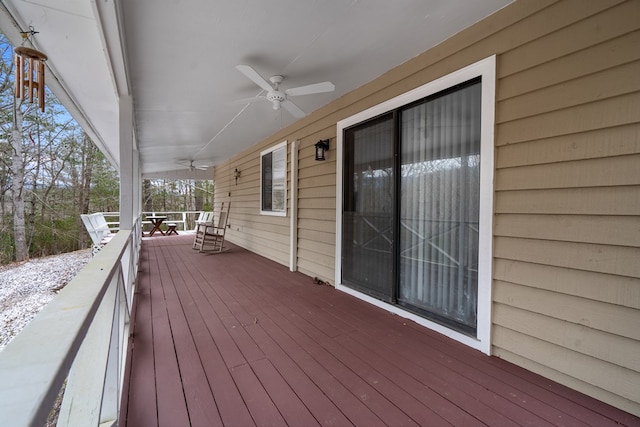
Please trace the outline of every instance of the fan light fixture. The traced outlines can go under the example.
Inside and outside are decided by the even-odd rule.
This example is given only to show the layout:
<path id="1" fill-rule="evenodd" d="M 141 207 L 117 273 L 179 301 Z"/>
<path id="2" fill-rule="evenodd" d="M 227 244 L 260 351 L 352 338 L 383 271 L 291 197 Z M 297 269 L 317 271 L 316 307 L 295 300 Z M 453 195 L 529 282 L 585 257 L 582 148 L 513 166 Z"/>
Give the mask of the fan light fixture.
<path id="1" fill-rule="evenodd" d="M 318 161 L 322 161 L 326 160 L 325 157 L 325 152 L 329 150 L 329 145 L 330 139 L 327 139 L 323 140 L 319 140 L 315 145 L 315 160 Z"/>
<path id="2" fill-rule="evenodd" d="M 294 118 L 301 118 L 307 114 L 293 102 L 290 97 L 330 92 L 335 90 L 333 83 L 327 81 L 299 87 L 290 88 L 283 91 L 279 89 L 280 85 L 285 77 L 281 75 L 272 75 L 268 80 L 264 78 L 254 69 L 248 65 L 237 65 L 236 68 L 238 70 L 262 89 L 266 91 L 266 95 L 259 95 L 245 101 L 252 102 L 259 99 L 265 99 L 272 103 L 273 110 L 279 110 L 283 108 L 289 112 Z"/>
<path id="3" fill-rule="evenodd" d="M 17 100 L 27 99 L 32 103 L 37 99 L 39 108 L 43 113 L 45 110 L 44 100 L 45 86 L 45 67 L 44 63 L 48 58 L 45 54 L 34 49 L 22 46 L 14 48 L 16 73 L 15 78 L 15 96 Z M 24 41 L 27 41 L 29 37 L 37 33 L 31 26 L 29 31 L 21 32 Z"/>

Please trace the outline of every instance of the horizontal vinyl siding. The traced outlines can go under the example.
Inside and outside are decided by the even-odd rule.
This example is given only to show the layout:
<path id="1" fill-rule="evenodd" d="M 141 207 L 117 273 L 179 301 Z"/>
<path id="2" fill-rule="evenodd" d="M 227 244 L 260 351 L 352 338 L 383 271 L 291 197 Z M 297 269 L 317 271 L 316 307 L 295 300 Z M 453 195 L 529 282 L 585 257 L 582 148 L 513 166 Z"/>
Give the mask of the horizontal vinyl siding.
<path id="1" fill-rule="evenodd" d="M 578 13 L 557 15 L 559 9 L 573 2 L 561 2 L 538 13 L 537 19 L 559 17 L 566 22 L 546 34 L 536 34 L 531 40 L 498 56 L 498 85 L 495 187 L 493 353 L 633 413 L 640 414 L 640 261 L 640 107 L 640 31 L 640 1 L 621 2 L 582 2 L 586 9 Z"/>
<path id="2" fill-rule="evenodd" d="M 297 269 L 304 274 L 321 279 L 330 283 L 334 282 L 335 251 L 336 205 L 335 201 L 336 187 L 335 123 L 328 122 L 325 129 L 305 138 L 300 150 L 298 186 L 298 238 Z M 315 144 L 318 140 L 331 138 L 330 149 L 326 154 L 326 161 L 315 161 Z"/>
<path id="3" fill-rule="evenodd" d="M 289 218 L 259 216 L 259 152 L 283 140 L 300 142 L 297 211 L 297 270 L 333 283 L 335 256 L 336 172 L 335 129 L 337 122 L 491 55 L 497 56 L 494 200 L 493 307 L 492 353 L 498 356 L 640 416 L 639 388 L 640 318 L 640 122 L 640 0 L 618 0 L 527 0 L 516 2 L 444 42 L 340 98 L 216 168 L 216 201 L 232 200 L 229 240 L 288 266 Z M 331 137 L 331 146 L 325 162 L 314 161 L 314 143 Z M 232 176 L 235 167 L 243 172 L 236 186 Z M 287 197 L 291 198 L 291 184 L 289 180 Z M 290 146 L 287 157 L 290 169 Z"/>
<path id="4" fill-rule="evenodd" d="M 228 220 L 229 227 L 226 233 L 227 240 L 281 264 L 288 264 L 289 254 L 289 211 L 286 217 L 260 215 L 260 152 L 282 141 L 282 140 L 267 142 L 253 147 L 240 155 L 215 168 L 215 201 L 231 201 L 231 209 Z M 287 173 L 290 177 L 290 163 L 289 147 L 287 147 Z M 236 181 L 233 174 L 236 168 L 240 171 L 240 176 Z M 289 206 L 289 188 L 287 188 L 287 206 Z"/>

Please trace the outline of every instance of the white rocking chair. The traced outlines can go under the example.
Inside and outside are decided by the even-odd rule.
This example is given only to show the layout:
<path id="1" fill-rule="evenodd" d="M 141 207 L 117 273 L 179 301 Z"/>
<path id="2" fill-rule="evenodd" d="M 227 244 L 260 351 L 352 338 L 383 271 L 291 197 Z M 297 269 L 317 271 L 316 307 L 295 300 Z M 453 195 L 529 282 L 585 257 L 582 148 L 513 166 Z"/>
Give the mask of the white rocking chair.
<path id="1" fill-rule="evenodd" d="M 228 217 L 230 207 L 230 203 L 228 203 L 226 212 L 224 209 L 224 204 L 221 206 L 221 210 L 219 214 L 217 225 L 209 224 L 203 226 L 201 238 L 197 247 L 200 252 L 211 252 L 218 253 L 223 252 L 224 243 Z"/>
<path id="2" fill-rule="evenodd" d="M 214 214 L 213 210 L 208 212 L 201 212 L 198 218 L 195 223 L 195 234 L 194 241 L 192 247 L 194 249 L 198 248 L 202 242 L 202 238 L 204 231 L 204 225 L 213 225 L 214 218 Z M 224 208 L 224 202 L 221 207 Z"/>

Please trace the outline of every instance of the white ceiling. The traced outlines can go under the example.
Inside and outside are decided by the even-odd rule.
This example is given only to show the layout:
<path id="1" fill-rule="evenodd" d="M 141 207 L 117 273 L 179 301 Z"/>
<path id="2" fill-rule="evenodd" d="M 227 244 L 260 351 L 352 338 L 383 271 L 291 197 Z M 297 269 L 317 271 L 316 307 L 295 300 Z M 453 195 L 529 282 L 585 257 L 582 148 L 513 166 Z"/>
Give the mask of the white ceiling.
<path id="1" fill-rule="evenodd" d="M 511 0 L 218 0 L 201 1 L 184 0 L 2 0 L 4 7 L 0 14 L 0 29 L 14 44 L 20 44 L 19 31 L 32 26 L 40 33 L 35 36 L 35 47 L 49 56 L 47 83 L 116 166 L 119 159 L 119 96 L 130 94 L 133 100 L 136 140 L 141 156 L 141 170 L 147 176 L 178 176 L 185 168 L 179 160 L 194 160 L 196 165 L 215 165 L 294 122 L 295 118 L 283 109 L 276 111 L 264 100 L 248 104 L 237 101 L 265 93 L 234 67 L 239 64 L 249 64 L 265 78 L 277 74 L 285 76 L 281 90 L 329 80 L 335 84 L 335 92 L 290 98 L 308 114 L 430 48 L 508 4 Z"/>

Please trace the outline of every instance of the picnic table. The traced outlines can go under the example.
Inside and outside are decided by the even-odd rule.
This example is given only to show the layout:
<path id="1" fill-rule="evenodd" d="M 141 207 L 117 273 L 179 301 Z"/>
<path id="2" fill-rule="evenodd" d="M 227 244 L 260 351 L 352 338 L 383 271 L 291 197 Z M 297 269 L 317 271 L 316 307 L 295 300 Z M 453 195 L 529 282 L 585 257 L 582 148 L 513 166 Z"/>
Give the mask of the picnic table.
<path id="1" fill-rule="evenodd" d="M 160 231 L 161 235 L 165 235 L 164 231 L 160 228 L 161 224 L 168 218 L 165 216 L 148 216 L 147 215 L 146 220 L 148 220 L 152 223 L 153 227 L 149 234 L 150 237 L 153 236 L 156 231 Z"/>

